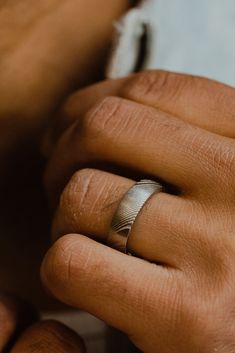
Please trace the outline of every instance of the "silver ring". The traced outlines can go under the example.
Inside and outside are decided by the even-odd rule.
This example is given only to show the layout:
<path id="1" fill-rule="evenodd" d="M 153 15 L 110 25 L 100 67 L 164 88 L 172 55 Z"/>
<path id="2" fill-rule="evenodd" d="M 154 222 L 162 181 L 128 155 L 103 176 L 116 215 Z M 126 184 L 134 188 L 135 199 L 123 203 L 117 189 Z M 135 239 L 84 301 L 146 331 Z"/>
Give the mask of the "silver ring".
<path id="1" fill-rule="evenodd" d="M 139 213 L 149 198 L 154 194 L 159 193 L 163 191 L 163 186 L 155 181 L 149 180 L 141 180 L 128 190 L 121 201 L 115 214 L 112 221 L 108 237 L 108 245 L 115 249 L 127 254 L 131 254 L 128 248 L 128 241 L 131 231 L 133 225 Z"/>

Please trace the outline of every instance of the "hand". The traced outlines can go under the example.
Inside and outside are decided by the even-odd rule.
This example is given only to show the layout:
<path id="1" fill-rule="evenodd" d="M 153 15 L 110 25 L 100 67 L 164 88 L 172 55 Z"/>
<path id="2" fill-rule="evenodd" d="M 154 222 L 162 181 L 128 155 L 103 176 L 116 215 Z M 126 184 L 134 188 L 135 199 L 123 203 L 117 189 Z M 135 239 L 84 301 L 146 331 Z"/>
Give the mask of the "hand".
<path id="1" fill-rule="evenodd" d="M 41 175 L 44 162 L 39 156 L 38 147 L 38 142 L 41 130 L 53 119 L 54 112 L 62 100 L 73 87 L 79 87 L 102 76 L 102 67 L 112 35 L 112 22 L 122 14 L 128 7 L 128 0 L 122 0 L 111 2 L 107 0 L 49 0 L 21 0 L 15 1 L 7 0 L 0 3 L 0 125 L 0 190 L 2 203 L 0 209 L 0 247 L 1 269 L 0 279 L 1 287 L 8 291 L 16 292 L 35 301 L 42 301 L 42 293 L 36 280 L 41 259 L 48 246 L 48 218 L 45 201 L 41 185 Z M 19 252 L 19 248 L 23 249 L 24 253 Z M 106 16 L 102 15 L 104 7 Z"/>
<path id="2" fill-rule="evenodd" d="M 83 342 L 74 332 L 58 322 L 50 321 L 39 322 L 32 324 L 35 319 L 34 315 L 30 308 L 24 303 L 18 300 L 8 296 L 0 295 L 0 353 L 29 353 L 33 352 L 44 353 L 85 353 Z"/>
<path id="3" fill-rule="evenodd" d="M 56 242 L 47 255 L 42 266 L 42 279 L 49 290 L 58 298 L 64 302 L 87 311 L 126 333 L 144 353 L 168 352 L 203 353 L 214 352 L 229 353 L 235 350 L 234 328 L 235 324 L 235 244 L 234 240 L 235 218 L 235 130 L 234 89 L 205 79 L 163 72 L 147 72 L 119 81 L 111 81 L 75 94 L 68 102 L 65 108 L 65 122 L 61 122 L 58 131 L 62 131 L 61 126 L 70 125 L 56 141 L 45 177 L 48 191 L 55 203 L 62 189 L 68 183 L 61 195 L 53 226 L 53 238 L 64 236 Z M 129 242 L 129 250 L 138 257 L 130 257 L 101 244 L 106 242 L 112 218 L 122 197 L 135 181 L 147 177 L 159 180 L 174 187 L 154 196 L 145 204 L 133 226 Z M 93 240 L 79 234 L 89 235 Z M 103 100 L 94 102 L 103 95 Z"/>

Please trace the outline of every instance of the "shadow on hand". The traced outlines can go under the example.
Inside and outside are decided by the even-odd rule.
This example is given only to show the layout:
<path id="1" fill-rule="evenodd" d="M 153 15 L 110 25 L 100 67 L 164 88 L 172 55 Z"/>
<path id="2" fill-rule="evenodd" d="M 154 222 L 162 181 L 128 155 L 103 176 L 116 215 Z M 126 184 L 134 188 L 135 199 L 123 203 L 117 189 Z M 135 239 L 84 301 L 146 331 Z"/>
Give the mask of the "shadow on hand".
<path id="1" fill-rule="evenodd" d="M 52 303 L 48 298 L 41 286 L 39 274 L 41 261 L 50 244 L 49 229 L 50 229 L 49 214 L 47 208 L 47 204 L 42 185 L 42 173 L 44 162 L 38 154 L 36 143 L 29 141 L 23 143 L 12 151 L 1 169 L 0 186 L 1 201 L 0 210 L 0 287 L 1 291 L 11 292 L 27 299 L 41 309 L 47 309 L 48 306 L 52 307 Z"/>

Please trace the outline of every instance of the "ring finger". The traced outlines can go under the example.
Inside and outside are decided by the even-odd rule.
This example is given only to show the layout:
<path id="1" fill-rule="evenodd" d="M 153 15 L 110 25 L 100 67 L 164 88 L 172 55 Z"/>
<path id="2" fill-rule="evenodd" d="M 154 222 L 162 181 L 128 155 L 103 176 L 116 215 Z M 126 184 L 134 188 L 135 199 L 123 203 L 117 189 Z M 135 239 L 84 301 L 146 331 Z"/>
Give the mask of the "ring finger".
<path id="1" fill-rule="evenodd" d="M 140 257 L 150 261 L 176 267 L 181 267 L 188 253 L 191 259 L 193 251 L 198 251 L 198 247 L 203 248 L 202 244 L 199 245 L 196 229 L 194 234 L 187 232 L 188 227 L 192 227 L 192 222 L 198 222 L 199 218 L 199 212 L 192 202 L 181 197 L 161 192 L 153 195 L 146 203 L 140 212 L 132 228 L 131 234 L 128 243 L 128 248 L 130 252 Z M 53 235 L 54 239 L 66 234 L 73 233 L 81 233 L 106 244 L 112 219 L 119 203 L 124 195 L 135 183 L 133 180 L 97 170 L 84 169 L 76 173 L 72 178 L 63 192 L 55 218 L 53 226 Z M 186 250 L 189 243 L 192 251 Z M 192 235 L 190 240 L 188 234 Z M 195 242 L 195 246 L 191 245 Z"/>

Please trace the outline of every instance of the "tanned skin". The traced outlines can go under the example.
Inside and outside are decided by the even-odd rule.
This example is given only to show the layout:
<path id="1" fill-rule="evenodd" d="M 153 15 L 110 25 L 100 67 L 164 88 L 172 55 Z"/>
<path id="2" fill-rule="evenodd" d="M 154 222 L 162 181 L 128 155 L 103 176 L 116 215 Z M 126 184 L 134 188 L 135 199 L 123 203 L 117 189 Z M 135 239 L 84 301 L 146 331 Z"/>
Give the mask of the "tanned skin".
<path id="1" fill-rule="evenodd" d="M 47 204 L 40 186 L 44 162 L 39 155 L 38 141 L 45 126 L 50 125 L 56 116 L 55 112 L 67 94 L 74 89 L 103 78 L 103 69 L 112 38 L 113 26 L 113 21 L 119 18 L 128 8 L 129 4 L 127 0 L 112 1 L 106 0 L 41 0 L 37 1 L 27 0 L 12 1 L 12 0 L 1 1 L 0 8 L 0 165 L 1 174 L 0 189 L 1 193 L 0 222 L 0 250 L 1 266 L 0 275 L 1 289 L 19 292 L 27 297 L 38 302 L 42 292 L 39 287 L 38 274 L 41 259 L 49 243 L 49 226 Z"/>

